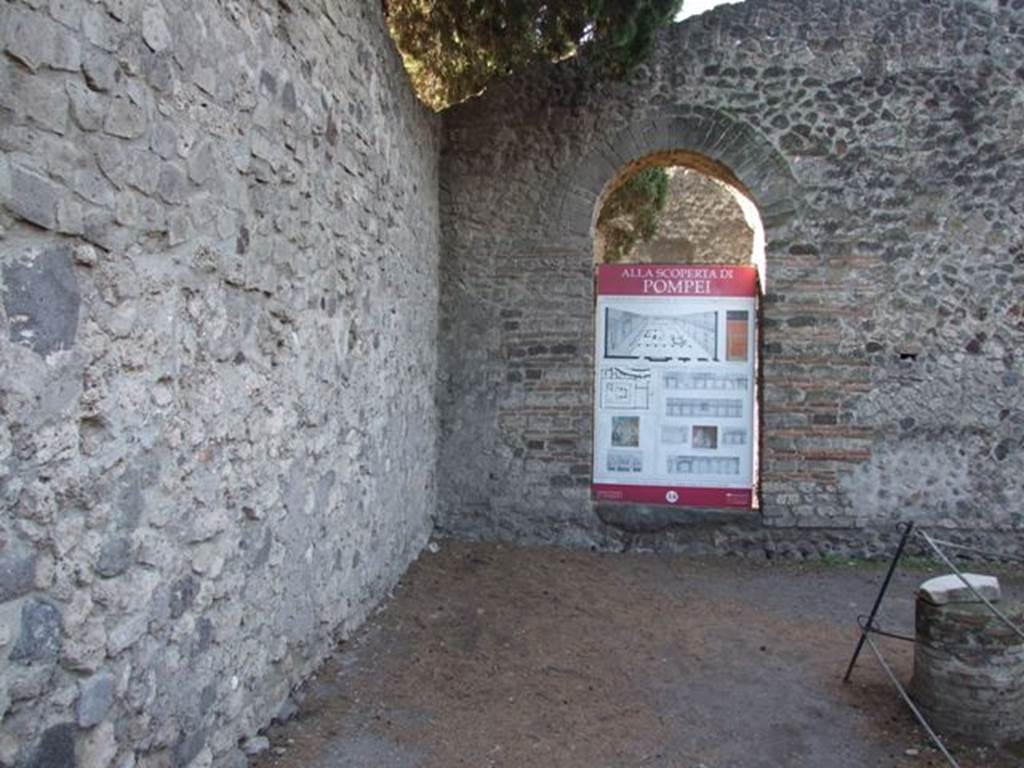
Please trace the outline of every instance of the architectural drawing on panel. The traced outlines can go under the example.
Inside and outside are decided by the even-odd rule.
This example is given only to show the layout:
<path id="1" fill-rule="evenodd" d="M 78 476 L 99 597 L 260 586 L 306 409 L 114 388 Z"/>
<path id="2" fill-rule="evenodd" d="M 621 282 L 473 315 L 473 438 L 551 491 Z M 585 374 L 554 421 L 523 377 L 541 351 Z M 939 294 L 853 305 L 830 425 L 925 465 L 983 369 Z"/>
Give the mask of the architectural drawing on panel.
<path id="1" fill-rule="evenodd" d="M 743 408 L 743 401 L 733 399 L 699 399 L 676 397 L 668 397 L 665 401 L 665 415 L 672 417 L 702 417 L 735 418 L 742 416 Z"/>
<path id="2" fill-rule="evenodd" d="M 606 465 L 608 472 L 625 473 L 641 473 L 643 470 L 643 458 L 641 453 L 637 452 L 608 451 Z"/>
<path id="3" fill-rule="evenodd" d="M 738 475 L 740 471 L 740 460 L 736 457 L 697 456 L 687 455 L 674 455 L 667 457 L 667 473 L 675 475 Z"/>
<path id="4" fill-rule="evenodd" d="M 721 439 L 722 446 L 742 446 L 746 444 L 746 431 L 741 429 L 727 429 L 722 432 Z"/>
<path id="5" fill-rule="evenodd" d="M 602 368 L 600 390 L 600 407 L 605 409 L 649 410 L 651 402 L 651 375 L 649 370 L 643 369 L 616 368 Z"/>
<path id="6" fill-rule="evenodd" d="M 706 390 L 729 390 L 744 391 L 748 390 L 749 376 L 742 374 L 702 371 L 670 370 L 663 373 L 663 385 L 666 390 L 691 389 Z"/>
<path id="7" fill-rule="evenodd" d="M 606 358 L 628 359 L 717 361 L 718 335 L 718 312 L 708 311 L 676 315 L 664 315 L 643 313 L 607 307 L 605 311 L 605 327 L 604 354 Z"/>

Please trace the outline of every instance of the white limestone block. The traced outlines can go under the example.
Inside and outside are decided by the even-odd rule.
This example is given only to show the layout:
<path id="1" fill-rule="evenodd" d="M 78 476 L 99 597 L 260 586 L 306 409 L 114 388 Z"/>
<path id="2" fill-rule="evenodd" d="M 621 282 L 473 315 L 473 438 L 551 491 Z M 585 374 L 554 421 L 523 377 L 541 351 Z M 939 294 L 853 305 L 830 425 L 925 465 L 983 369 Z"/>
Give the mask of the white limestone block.
<path id="1" fill-rule="evenodd" d="M 934 605 L 944 605 L 952 603 L 960 603 L 981 602 L 960 577 L 954 574 L 949 574 L 944 576 L 933 578 L 923 583 L 917 592 L 920 596 Z M 964 573 L 964 577 L 978 593 L 990 601 L 994 602 L 1001 599 L 1001 588 L 997 577 L 970 573 Z"/>

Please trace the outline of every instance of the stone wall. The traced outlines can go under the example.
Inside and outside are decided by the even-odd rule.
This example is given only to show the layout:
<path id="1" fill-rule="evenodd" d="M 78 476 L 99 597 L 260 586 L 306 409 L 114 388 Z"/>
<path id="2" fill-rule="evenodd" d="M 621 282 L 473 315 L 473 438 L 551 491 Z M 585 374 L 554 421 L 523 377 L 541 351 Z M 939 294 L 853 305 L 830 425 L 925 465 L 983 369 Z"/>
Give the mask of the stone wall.
<path id="1" fill-rule="evenodd" d="M 540 67 L 446 113 L 442 171 L 442 371 L 441 526 L 452 535 L 596 546 L 690 546 L 692 529 L 699 548 L 816 554 L 833 551 L 878 552 L 898 518 L 971 533 L 974 542 L 1018 546 L 1024 522 L 1024 410 L 1020 350 L 1024 345 L 1024 208 L 1024 98 L 1024 6 L 1019 2 L 892 0 L 748 0 L 677 25 L 663 33 L 655 57 L 627 83 L 598 82 L 579 61 Z M 768 294 L 763 298 L 762 478 L 760 511 L 741 519 L 637 508 L 596 508 L 590 503 L 593 315 L 592 237 L 596 206 L 613 179 L 652 156 L 687 152 L 733 174 L 758 204 L 766 229 Z"/>
<path id="2" fill-rule="evenodd" d="M 435 504 L 436 378 L 439 121 L 417 104 L 384 27 L 379 4 L 340 0 L 205 2 L 200 0 L 23 0 L 0 7 L 0 274 L 0 766 L 242 766 L 236 743 L 268 722 L 294 685 L 385 595 L 428 538 Z"/>
<path id="3" fill-rule="evenodd" d="M 657 233 L 650 241 L 637 243 L 623 261 L 631 263 L 695 263 L 750 264 L 753 255 L 754 235 L 736 198 L 736 193 L 723 182 L 688 168 L 677 168 L 671 178 L 665 206 L 660 215 Z M 600 244 L 595 242 L 595 250 L 600 262 Z"/>

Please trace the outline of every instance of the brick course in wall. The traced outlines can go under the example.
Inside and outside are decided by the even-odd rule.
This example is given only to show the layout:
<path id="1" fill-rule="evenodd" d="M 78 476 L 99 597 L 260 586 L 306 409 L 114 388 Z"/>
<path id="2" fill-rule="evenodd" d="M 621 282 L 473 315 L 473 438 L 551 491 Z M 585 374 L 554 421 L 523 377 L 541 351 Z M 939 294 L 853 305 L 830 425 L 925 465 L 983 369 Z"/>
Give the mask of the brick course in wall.
<path id="1" fill-rule="evenodd" d="M 591 453 L 593 310 L 593 224 L 603 195 L 626 170 L 680 152 L 733 176 L 758 204 L 767 235 L 767 292 L 763 301 L 761 509 L 739 521 L 724 514 L 712 549 L 814 555 L 830 552 L 878 553 L 891 538 L 891 523 L 909 518 L 1002 547 L 1021 543 L 1024 401 L 1020 380 L 1022 253 L 1022 170 L 1024 10 L 1010 3 L 897 0 L 870 2 L 751 0 L 714 11 L 664 31 L 654 57 L 627 83 L 598 82 L 580 61 L 537 67 L 446 113 L 442 171 L 442 357 L 441 526 L 452 535 L 608 547 L 630 545 L 705 550 L 711 518 L 693 511 L 595 508 L 588 492 Z"/>

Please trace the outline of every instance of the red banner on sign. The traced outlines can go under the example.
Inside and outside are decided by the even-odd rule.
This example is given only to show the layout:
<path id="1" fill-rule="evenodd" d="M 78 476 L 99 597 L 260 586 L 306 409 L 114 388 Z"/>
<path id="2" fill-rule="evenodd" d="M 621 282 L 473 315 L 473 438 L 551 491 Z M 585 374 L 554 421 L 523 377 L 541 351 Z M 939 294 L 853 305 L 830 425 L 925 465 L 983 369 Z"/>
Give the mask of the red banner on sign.
<path id="1" fill-rule="evenodd" d="M 757 268 L 752 266 L 684 265 L 641 265 L 599 265 L 597 269 L 597 291 L 599 295 L 617 295 L 671 297 L 753 297 L 757 295 Z"/>
<path id="2" fill-rule="evenodd" d="M 673 486 L 647 486 L 597 483 L 591 486 L 594 501 L 614 501 L 664 505 L 673 505 L 682 507 L 751 508 L 753 499 L 752 490 L 732 488 L 692 488 Z"/>

